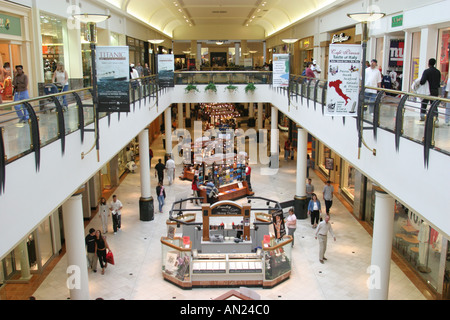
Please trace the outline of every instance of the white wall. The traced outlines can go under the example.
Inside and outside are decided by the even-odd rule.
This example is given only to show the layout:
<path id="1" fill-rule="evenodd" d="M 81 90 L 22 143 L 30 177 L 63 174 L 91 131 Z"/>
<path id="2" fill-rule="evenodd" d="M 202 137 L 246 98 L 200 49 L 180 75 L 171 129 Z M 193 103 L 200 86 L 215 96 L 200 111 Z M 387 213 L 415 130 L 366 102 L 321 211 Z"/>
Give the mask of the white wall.
<path id="1" fill-rule="evenodd" d="M 377 156 L 373 156 L 369 150 L 362 148 L 360 160 L 358 156 L 356 124 L 354 118 L 347 118 L 345 127 L 340 117 L 322 117 L 321 106 L 317 105 L 316 111 L 311 103 L 309 108 L 293 102 L 289 108 L 286 95 L 280 94 L 269 85 L 258 85 L 254 94 L 245 94 L 244 85 L 240 85 L 237 93 L 225 93 L 225 85 L 218 85 L 217 94 L 204 93 L 204 86 L 198 86 L 200 92 L 185 94 L 184 85 L 178 85 L 161 96 L 158 110 L 148 108 L 154 105 L 154 101 L 139 108 L 137 103 L 135 112 L 126 115 L 122 113 L 120 123 L 116 114 L 111 117 L 111 126 L 108 127 L 106 118 L 100 121 L 100 162 L 97 162 L 95 150 L 82 161 L 80 152 L 87 151 L 93 143 L 93 133 L 86 133 L 84 145 L 80 143 L 80 137 L 78 131 L 66 137 L 66 154 L 61 156 L 60 141 L 55 142 L 41 150 L 41 167 L 39 172 L 35 172 L 34 154 L 28 155 L 6 166 L 6 189 L 4 194 L 0 196 L 0 236 L 0 257 L 4 256 L 46 217 L 63 203 L 74 192 L 101 168 L 171 104 L 182 102 L 189 103 L 210 102 L 270 102 L 322 142 L 330 147 L 337 153 L 411 209 L 417 212 L 443 233 L 450 235 L 450 225 L 448 216 L 450 181 L 449 158 L 441 153 L 431 150 L 429 169 L 424 169 L 422 146 L 406 139 L 401 140 L 399 153 L 395 152 L 394 135 L 380 129 L 377 142 L 367 130 L 364 135 L 368 145 L 377 149 Z"/>

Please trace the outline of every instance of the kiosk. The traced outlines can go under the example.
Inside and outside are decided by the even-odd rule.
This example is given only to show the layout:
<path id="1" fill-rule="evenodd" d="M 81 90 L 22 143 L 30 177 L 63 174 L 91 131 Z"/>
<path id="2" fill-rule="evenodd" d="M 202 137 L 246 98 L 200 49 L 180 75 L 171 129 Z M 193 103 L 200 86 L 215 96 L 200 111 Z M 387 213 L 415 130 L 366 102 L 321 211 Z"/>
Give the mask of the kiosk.
<path id="1" fill-rule="evenodd" d="M 252 208 L 252 204 L 241 204 L 231 201 L 221 201 L 214 204 L 203 204 L 201 208 L 189 209 L 171 209 L 169 221 L 182 226 L 182 234 L 171 234 L 161 238 L 162 250 L 162 274 L 164 279 L 184 289 L 191 289 L 197 287 L 219 287 L 258 286 L 270 289 L 289 278 L 291 270 L 291 236 L 279 235 L 278 239 L 272 228 L 273 223 L 268 215 L 275 212 L 279 214 L 282 210 L 278 202 L 262 198 L 248 197 L 248 200 L 262 200 L 267 202 L 267 208 Z M 186 222 L 186 211 L 201 211 L 201 221 Z M 267 221 L 257 220 L 251 210 L 267 211 Z M 189 198 L 178 202 L 189 201 L 195 198 Z M 182 207 L 179 202 L 173 205 Z"/>

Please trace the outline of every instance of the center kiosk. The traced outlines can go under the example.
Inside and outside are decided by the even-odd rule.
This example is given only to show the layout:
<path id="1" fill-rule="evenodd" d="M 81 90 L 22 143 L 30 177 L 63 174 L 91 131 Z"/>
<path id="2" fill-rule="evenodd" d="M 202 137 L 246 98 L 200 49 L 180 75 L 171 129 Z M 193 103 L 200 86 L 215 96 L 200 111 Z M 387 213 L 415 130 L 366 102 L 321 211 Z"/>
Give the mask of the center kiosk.
<path id="1" fill-rule="evenodd" d="M 220 201 L 213 204 L 202 204 L 202 208 L 186 209 L 186 202 L 197 198 L 184 199 L 174 203 L 167 222 L 168 230 L 167 236 L 161 238 L 162 250 L 162 274 L 164 279 L 184 289 L 191 289 L 195 287 L 237 287 L 241 286 L 271 288 L 291 277 L 291 247 L 292 237 L 285 234 L 284 229 L 284 223 L 280 233 L 280 227 L 274 228 L 272 221 L 280 221 L 271 217 L 282 217 L 283 213 L 279 203 L 268 199 L 256 197 L 247 197 L 248 204 L 241 204 L 231 201 Z M 266 202 L 266 207 L 256 208 L 251 205 L 252 200 L 256 202 L 262 201 Z M 197 223 L 194 211 L 200 211 L 201 217 Z M 172 216 L 176 212 L 176 217 Z"/>

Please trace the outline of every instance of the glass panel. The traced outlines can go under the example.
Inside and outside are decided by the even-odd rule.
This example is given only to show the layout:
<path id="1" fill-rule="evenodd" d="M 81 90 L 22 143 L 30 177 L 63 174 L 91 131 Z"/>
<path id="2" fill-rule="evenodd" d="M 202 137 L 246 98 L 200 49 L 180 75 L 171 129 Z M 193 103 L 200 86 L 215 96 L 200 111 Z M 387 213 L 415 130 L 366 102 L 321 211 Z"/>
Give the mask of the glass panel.
<path id="1" fill-rule="evenodd" d="M 395 130 L 395 124 L 397 107 L 400 101 L 400 98 L 395 97 L 388 94 L 384 94 L 380 102 L 380 106 L 379 125 L 382 128 L 387 129 L 393 131 Z"/>
<path id="2" fill-rule="evenodd" d="M 53 255 L 53 249 L 52 236 L 50 218 L 48 218 L 42 223 L 41 223 L 37 229 L 37 233 L 39 240 L 39 249 L 41 261 L 41 266 L 44 266 L 49 260 Z"/>
<path id="3" fill-rule="evenodd" d="M 291 271 L 291 250 L 292 248 L 290 240 L 293 238 L 290 236 L 284 236 L 279 243 L 272 240 L 271 246 L 277 246 L 281 243 L 286 243 L 286 244 L 276 248 L 277 249 L 264 248 L 264 265 L 265 275 L 264 273 L 265 280 L 273 280 Z"/>
<path id="4" fill-rule="evenodd" d="M 162 271 L 168 276 L 173 277 L 180 281 L 186 282 L 190 282 L 190 262 L 191 251 L 181 251 L 162 243 Z M 182 239 L 178 238 L 171 239 L 167 238 L 162 238 L 167 242 L 173 244 L 177 247 L 183 246 Z"/>

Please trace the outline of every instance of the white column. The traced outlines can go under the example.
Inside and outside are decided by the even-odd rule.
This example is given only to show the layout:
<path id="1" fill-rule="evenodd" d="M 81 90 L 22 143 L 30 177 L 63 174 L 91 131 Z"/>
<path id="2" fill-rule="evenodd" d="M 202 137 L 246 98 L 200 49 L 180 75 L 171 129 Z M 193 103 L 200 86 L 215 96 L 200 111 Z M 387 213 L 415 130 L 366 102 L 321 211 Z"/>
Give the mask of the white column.
<path id="1" fill-rule="evenodd" d="M 306 172 L 307 166 L 306 162 L 307 158 L 307 131 L 301 127 L 297 127 L 298 135 L 297 157 L 296 188 L 296 197 L 301 198 L 306 197 Z"/>
<path id="2" fill-rule="evenodd" d="M 184 112 L 183 111 L 183 103 L 178 103 L 178 109 L 177 107 L 178 117 L 178 129 L 180 129 L 184 128 L 183 119 Z"/>
<path id="3" fill-rule="evenodd" d="M 141 195 L 141 198 L 147 199 L 151 197 L 151 191 L 150 168 L 149 144 L 149 132 L 148 128 L 146 128 L 140 132 L 139 137 L 139 146 L 140 150 L 139 154 L 140 168 Z"/>
<path id="4" fill-rule="evenodd" d="M 172 123 L 171 116 L 171 107 L 170 107 L 165 110 L 165 126 L 166 146 L 166 155 L 169 154 L 171 155 L 172 153 L 172 126 L 171 121 Z"/>
<path id="5" fill-rule="evenodd" d="M 249 108 L 249 117 L 252 118 L 254 117 L 254 107 L 252 102 L 248 104 Z"/>
<path id="6" fill-rule="evenodd" d="M 235 65 L 239 65 L 240 63 L 240 44 L 239 42 L 235 42 Z"/>
<path id="7" fill-rule="evenodd" d="M 419 78 L 421 77 L 424 70 L 428 68 L 428 62 L 430 58 L 436 58 L 437 52 L 436 39 L 438 39 L 438 28 L 429 26 L 422 29 L 421 28 L 420 49 L 419 72 Z"/>
<path id="8" fill-rule="evenodd" d="M 375 205 L 374 222 L 372 246 L 372 254 L 370 270 L 371 275 L 368 282 L 369 290 L 369 300 L 387 300 L 388 298 L 389 283 L 391 259 L 392 243 L 394 220 L 394 199 L 386 193 L 377 191 L 375 195 Z"/>
<path id="9" fill-rule="evenodd" d="M 30 280 L 32 277 L 30 270 L 29 260 L 28 255 L 27 241 L 25 240 L 18 245 L 20 260 L 20 267 L 21 275 L 20 280 Z"/>
<path id="10" fill-rule="evenodd" d="M 257 126 L 258 130 L 263 129 L 263 103 L 258 103 L 257 106 L 258 106 L 257 111 L 257 115 L 258 117 L 257 122 Z"/>
<path id="11" fill-rule="evenodd" d="M 271 110 L 271 135 L 270 133 L 271 140 L 271 144 L 270 151 L 271 149 L 271 154 L 278 154 L 279 150 L 278 146 L 279 144 L 278 120 L 278 110 L 276 107 L 272 107 Z"/>
<path id="12" fill-rule="evenodd" d="M 199 72 L 200 71 L 200 67 L 202 63 L 201 57 L 202 57 L 201 51 L 202 47 L 202 43 L 201 42 L 197 42 L 197 46 L 196 59 L 196 68 Z"/>
<path id="13" fill-rule="evenodd" d="M 263 63 L 264 65 L 267 61 L 267 52 L 266 41 L 263 41 Z"/>
<path id="14" fill-rule="evenodd" d="M 190 111 L 191 105 L 190 103 L 186 103 L 186 118 L 189 119 L 191 118 Z"/>
<path id="15" fill-rule="evenodd" d="M 71 300 L 89 300 L 88 268 L 87 264 L 85 244 L 85 236 L 83 216 L 82 198 L 82 194 L 75 194 L 63 204 L 62 209 L 63 213 L 64 229 L 66 246 L 67 268 L 68 277 L 67 282 Z"/>
<path id="16" fill-rule="evenodd" d="M 409 92 L 410 88 L 410 83 L 411 72 L 411 68 L 406 66 L 411 66 L 412 62 L 411 58 L 412 50 L 412 32 L 410 31 L 405 31 L 404 48 L 403 66 L 405 66 L 403 69 L 403 75 L 402 88 L 399 88 L 399 90 Z"/>

